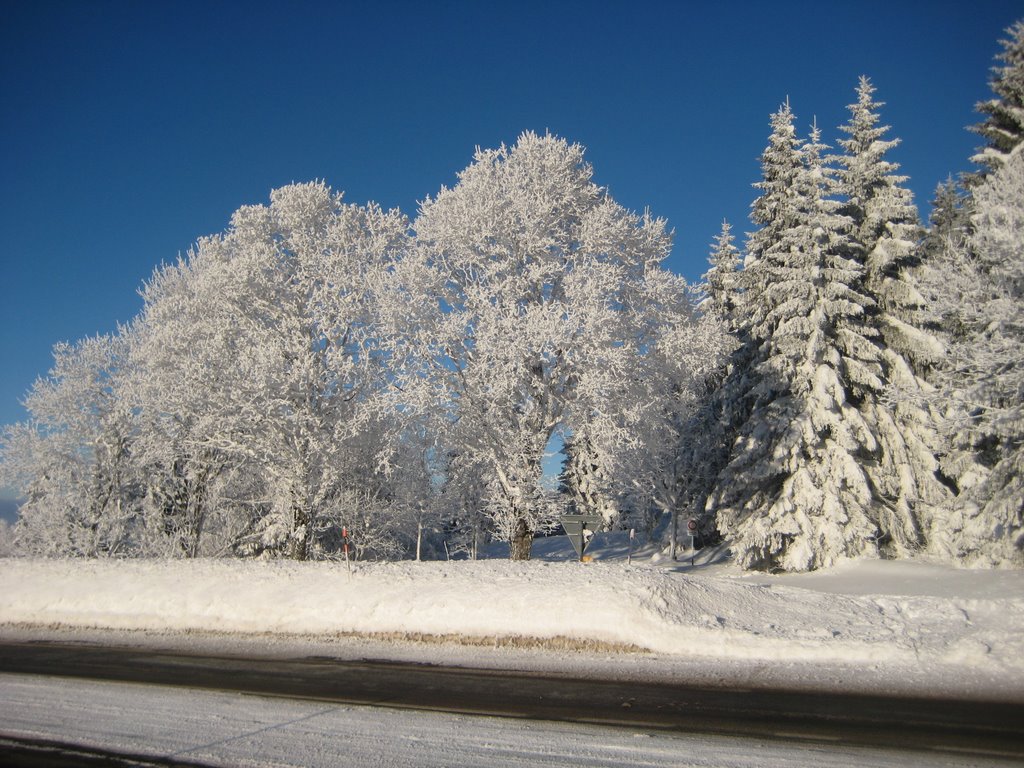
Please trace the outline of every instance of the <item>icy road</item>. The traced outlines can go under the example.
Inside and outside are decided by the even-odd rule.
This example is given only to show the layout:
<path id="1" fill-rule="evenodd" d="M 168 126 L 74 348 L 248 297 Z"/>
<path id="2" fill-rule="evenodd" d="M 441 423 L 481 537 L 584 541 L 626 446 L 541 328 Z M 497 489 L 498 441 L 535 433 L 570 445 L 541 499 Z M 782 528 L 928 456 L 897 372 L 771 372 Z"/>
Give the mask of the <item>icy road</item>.
<path id="1" fill-rule="evenodd" d="M 481 766 L 647 766 L 771 767 L 802 766 L 834 767 L 1001 766 L 1012 763 L 996 758 L 936 753 L 927 754 L 815 743 L 780 742 L 729 737 L 388 709 L 156 686 L 8 674 L 0 676 L 0 706 L 3 710 L 3 736 L 32 741 L 81 744 L 93 750 L 141 756 L 158 765 L 265 766 Z"/>

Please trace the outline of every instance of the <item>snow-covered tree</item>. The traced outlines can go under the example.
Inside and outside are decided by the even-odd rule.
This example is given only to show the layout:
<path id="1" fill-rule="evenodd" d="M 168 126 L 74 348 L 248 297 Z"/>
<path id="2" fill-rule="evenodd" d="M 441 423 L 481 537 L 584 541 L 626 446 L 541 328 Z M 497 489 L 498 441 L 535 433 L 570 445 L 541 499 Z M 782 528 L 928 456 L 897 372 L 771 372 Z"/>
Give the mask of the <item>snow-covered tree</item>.
<path id="1" fill-rule="evenodd" d="M 460 173 L 457 185 L 424 202 L 414 226 L 420 255 L 435 278 L 435 299 L 424 306 L 410 334 L 423 366 L 424 376 L 409 376 L 402 396 L 413 405 L 445 414 L 436 422 L 445 448 L 486 466 L 497 494 L 486 499 L 496 533 L 509 538 L 512 559 L 528 559 L 534 532 L 545 525 L 549 509 L 541 484 L 541 459 L 555 430 L 565 425 L 574 432 L 586 431 L 617 405 L 607 399 L 615 383 L 636 372 L 638 322 L 645 310 L 635 297 L 647 271 L 658 269 L 671 244 L 663 221 L 627 212 L 591 180 L 592 168 L 583 160 L 583 148 L 554 137 L 524 133 L 513 147 L 477 151 L 473 164 Z"/>
<path id="2" fill-rule="evenodd" d="M 943 468 L 956 479 L 960 489 L 945 544 L 954 556 L 972 563 L 997 564 L 1024 564 L 1024 352 L 1024 165 L 1024 154 L 1018 145 L 996 170 L 973 189 L 973 233 L 954 271 L 949 273 L 946 290 L 939 294 L 940 307 L 952 305 L 961 323 L 960 332 L 951 339 L 951 360 L 945 384 L 937 398 L 946 410 L 951 447 Z"/>
<path id="3" fill-rule="evenodd" d="M 443 481 L 437 501 L 449 554 L 454 555 L 463 553 L 473 560 L 478 559 L 483 547 L 490 542 L 492 534 L 487 507 L 488 499 L 497 497 L 501 494 L 492 475 L 488 474 L 488 463 L 481 462 L 472 455 L 452 451 L 445 458 L 441 474 Z"/>
<path id="4" fill-rule="evenodd" d="M 224 495 L 226 472 L 242 470 L 243 460 L 218 447 L 218 432 L 225 424 L 223 393 L 234 388 L 231 347 L 238 339 L 228 341 L 221 308 L 223 275 L 231 266 L 201 247 L 177 263 L 158 268 L 143 289 L 144 308 L 136 324 L 137 332 L 129 352 L 130 366 L 124 393 L 136 414 L 137 435 L 134 446 L 134 458 L 146 482 L 145 509 L 150 536 L 149 547 L 153 552 L 191 557 L 203 554 L 220 554 L 232 548 L 249 529 L 257 515 L 248 504 L 234 504 Z M 255 499 L 263 495 L 249 484 L 242 495 Z M 211 528 L 220 534 L 210 541 Z"/>
<path id="5" fill-rule="evenodd" d="M 762 193 L 752 202 L 750 219 L 758 228 L 747 236 L 742 270 L 736 273 L 736 300 L 729 326 L 735 339 L 716 379 L 708 381 L 708 391 L 682 431 L 691 437 L 679 446 L 689 478 L 686 482 L 700 518 L 713 521 L 724 533 L 730 527 L 720 525 L 716 499 L 719 495 L 721 477 L 732 456 L 732 450 L 740 432 L 751 420 L 754 403 L 765 396 L 757 390 L 762 381 L 759 365 L 765 357 L 764 342 L 772 335 L 772 322 L 768 316 L 768 292 L 779 267 L 777 248 L 787 230 L 798 222 L 796 184 L 802 172 L 801 141 L 796 134 L 793 113 L 788 100 L 770 118 L 771 131 L 767 145 L 761 156 L 762 179 L 753 186 Z"/>
<path id="6" fill-rule="evenodd" d="M 768 316 L 767 292 L 770 287 L 778 258 L 778 245 L 789 230 L 798 224 L 800 216 L 798 209 L 798 179 L 803 172 L 800 148 L 802 143 L 796 134 L 794 123 L 795 118 L 788 101 L 770 118 L 771 130 L 768 144 L 761 156 L 762 180 L 753 185 L 762 192 L 751 206 L 751 221 L 759 228 L 747 236 L 744 266 L 740 279 L 740 286 L 744 294 L 744 315 L 739 326 L 742 333 L 750 335 L 755 349 L 760 341 L 770 336 L 773 328 Z"/>
<path id="7" fill-rule="evenodd" d="M 964 331 L 964 324 L 961 316 L 962 302 L 944 302 L 939 298 L 951 291 L 950 281 L 967 274 L 959 262 L 970 257 L 968 251 L 969 238 L 973 229 L 970 219 L 973 201 L 963 182 L 950 176 L 936 188 L 926 233 L 919 246 L 921 288 L 930 316 L 929 326 L 944 342 L 960 337 Z M 953 291 L 963 295 L 968 289 L 967 285 Z"/>
<path id="8" fill-rule="evenodd" d="M 611 481 L 598 453 L 586 437 L 567 439 L 563 449 L 566 458 L 560 478 L 560 490 L 568 499 L 568 510 L 574 514 L 589 514 L 600 515 L 604 520 L 606 525 L 611 525 L 619 518 L 619 507 L 612 495 Z"/>
<path id="9" fill-rule="evenodd" d="M 24 402 L 31 419 L 5 429 L 0 447 L 0 481 L 17 489 L 27 500 L 20 506 L 16 535 L 20 549 L 44 555 L 101 556 L 131 554 L 138 509 L 139 493 L 131 461 L 131 416 L 118 393 L 129 329 L 123 333 L 89 338 L 73 345 L 64 343 L 54 346 L 54 364 L 47 377 L 38 379 Z"/>
<path id="10" fill-rule="evenodd" d="M 384 479 L 388 486 L 395 511 L 395 537 L 409 542 L 409 551 L 418 562 L 426 555 L 440 555 L 436 548 L 444 546 L 441 537 L 444 521 L 444 507 L 438 505 L 437 480 L 440 470 L 434 448 L 434 436 L 424 427 L 410 420 L 401 430 L 396 423 L 385 464 Z"/>
<path id="11" fill-rule="evenodd" d="M 850 106 L 851 120 L 840 128 L 848 137 L 838 142 L 845 152 L 835 158 L 839 165 L 839 193 L 844 201 L 841 212 L 851 220 L 850 237 L 865 264 L 864 287 L 877 304 L 876 317 L 885 347 L 912 365 L 921 374 L 944 357 L 942 345 L 922 329 L 928 320 L 923 313 L 925 301 L 917 286 L 915 268 L 919 262 L 918 243 L 924 235 L 910 190 L 903 186 L 908 177 L 897 174 L 899 166 L 884 156 L 900 143 L 898 139 L 887 140 L 883 138 L 890 128 L 878 125 L 880 103 L 873 100 L 875 89 L 868 78 L 861 77 L 857 90 L 858 101 Z"/>
<path id="12" fill-rule="evenodd" d="M 12 557 L 17 554 L 14 537 L 13 526 L 7 520 L 0 518 L 0 558 Z"/>
<path id="13" fill-rule="evenodd" d="M 950 490 L 939 480 L 936 453 L 941 450 L 936 414 L 928 407 L 933 387 L 927 382 L 928 373 L 945 359 L 945 347 L 927 327 L 932 324 L 918 281 L 920 254 L 918 244 L 923 234 L 910 190 L 903 186 L 907 177 L 897 175 L 898 165 L 886 159 L 886 154 L 900 142 L 883 138 L 889 129 L 879 125 L 881 104 L 873 100 L 875 89 L 866 77 L 859 79 L 856 102 L 850 106 L 851 120 L 840 129 L 848 136 L 838 142 L 845 152 L 835 158 L 838 164 L 838 191 L 843 201 L 840 211 L 847 218 L 850 256 L 864 262 L 863 291 L 873 301 L 866 318 L 878 331 L 883 366 L 884 398 L 869 392 L 861 397 L 862 409 L 881 445 L 876 461 L 867 464 L 877 495 L 878 516 L 881 530 L 898 552 L 911 552 L 925 546 L 930 528 L 945 526 L 940 511 L 950 497 Z"/>
<path id="14" fill-rule="evenodd" d="M 999 169 L 1011 154 L 1024 140 L 1024 20 L 1019 20 L 1007 30 L 1008 37 L 1001 42 L 1004 49 L 998 58 L 1002 65 L 993 68 L 990 84 L 995 97 L 978 104 L 977 109 L 987 117 L 972 129 L 988 141 L 971 160 L 983 166 L 988 173 Z"/>
<path id="15" fill-rule="evenodd" d="M 833 184 L 822 158 L 823 146 L 816 128 L 807 144 L 797 148 L 792 129 L 792 114 L 787 105 L 773 117 L 768 170 L 778 167 L 796 169 L 782 202 L 760 209 L 782 215 L 782 223 L 762 212 L 757 218 L 777 233 L 775 239 L 757 236 L 761 310 L 753 334 L 764 339 L 751 415 L 740 431 L 728 466 L 722 471 L 708 505 L 717 512 L 719 528 L 732 540 L 740 563 L 749 568 L 805 570 L 831 564 L 839 558 L 877 550 L 878 529 L 874 520 L 872 482 L 862 466 L 879 448 L 857 404 L 857 392 L 881 390 L 881 361 L 874 331 L 864 323 L 873 302 L 860 291 L 864 266 L 848 255 L 847 222 L 837 213 L 838 204 L 829 198 Z"/>
<path id="16" fill-rule="evenodd" d="M 971 232 L 972 228 L 970 221 L 969 194 L 961 181 L 950 176 L 938 185 L 931 201 L 931 211 L 926 232 L 921 247 L 922 259 L 926 264 L 938 257 L 950 241 L 955 248 L 959 248 L 965 243 Z"/>
<path id="17" fill-rule="evenodd" d="M 707 297 L 700 308 L 729 323 L 733 322 L 738 302 L 739 280 L 739 272 L 742 261 L 740 252 L 734 244 L 735 238 L 731 231 L 731 226 L 727 221 L 723 221 L 720 233 L 716 236 L 709 259 L 710 268 L 703 276 Z"/>
<path id="18" fill-rule="evenodd" d="M 291 185 L 272 192 L 270 206 L 246 206 L 236 211 L 226 234 L 202 239 L 187 261 L 159 273 L 147 290 L 148 337 L 138 360 L 149 380 L 142 389 L 143 421 L 167 449 L 150 451 L 164 471 L 163 486 L 180 486 L 179 515 L 185 518 L 185 548 L 194 552 L 202 529 L 204 485 L 225 465 L 252 476 L 251 524 L 245 533 L 248 551 L 276 551 L 297 559 L 309 558 L 315 540 L 345 501 L 353 503 L 350 484 L 361 484 L 388 444 L 381 415 L 372 400 L 384 380 L 387 339 L 374 320 L 391 282 L 390 270 L 405 248 L 407 221 L 400 213 L 346 204 L 323 183 Z"/>
<path id="19" fill-rule="evenodd" d="M 726 361 L 736 344 L 724 319 L 695 309 L 699 292 L 677 276 L 663 273 L 648 279 L 646 302 L 657 321 L 652 327 L 645 345 L 647 351 L 637 377 L 617 397 L 626 405 L 622 412 L 633 417 L 624 423 L 623 438 L 604 448 L 613 456 L 620 487 L 629 489 L 630 495 L 623 508 L 631 507 L 641 526 L 649 508 L 667 523 L 667 541 L 673 552 L 680 516 L 700 517 L 708 535 L 715 523 L 702 514 L 710 481 L 721 464 L 716 462 L 723 432 L 714 405 L 708 406 L 708 395 L 720 380 Z"/>

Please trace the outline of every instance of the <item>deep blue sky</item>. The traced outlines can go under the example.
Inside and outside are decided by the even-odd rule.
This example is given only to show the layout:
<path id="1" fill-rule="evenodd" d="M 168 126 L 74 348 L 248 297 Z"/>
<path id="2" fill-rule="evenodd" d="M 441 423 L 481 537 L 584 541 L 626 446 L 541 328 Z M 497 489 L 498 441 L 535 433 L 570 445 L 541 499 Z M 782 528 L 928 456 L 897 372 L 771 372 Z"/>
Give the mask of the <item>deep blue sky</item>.
<path id="1" fill-rule="evenodd" d="M 522 130 L 549 131 L 585 145 L 597 179 L 625 206 L 666 217 L 677 232 L 670 266 L 692 280 L 705 271 L 708 245 L 724 216 L 743 234 L 771 114 L 788 95 L 804 130 L 815 117 L 833 143 L 860 74 L 871 76 L 887 106 L 882 116 L 905 143 L 896 153 L 922 206 L 946 175 L 964 170 L 978 140 L 963 127 L 976 121 L 973 104 L 988 95 L 988 74 L 1005 28 L 1024 12 L 1019 1 L 837 2 L 409 2 L 59 2 L 16 0 L 5 4 L 0 28 L 0 146 L 2 150 L 0 281 L 0 425 L 24 418 L 19 399 L 49 365 L 52 344 L 110 330 L 139 311 L 138 288 L 157 264 L 186 251 L 198 236 L 221 231 L 238 205 L 265 201 L 272 187 L 322 177 L 354 202 L 374 201 L 415 214 L 416 206 L 470 162 L 474 147 L 511 143 Z"/>

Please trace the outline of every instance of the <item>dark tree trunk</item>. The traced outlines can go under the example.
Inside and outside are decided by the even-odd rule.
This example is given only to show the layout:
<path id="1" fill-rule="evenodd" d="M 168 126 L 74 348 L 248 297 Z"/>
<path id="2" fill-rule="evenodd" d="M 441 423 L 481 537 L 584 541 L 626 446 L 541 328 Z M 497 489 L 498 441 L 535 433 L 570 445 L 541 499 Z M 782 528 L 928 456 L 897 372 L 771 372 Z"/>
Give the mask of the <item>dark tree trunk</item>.
<path id="1" fill-rule="evenodd" d="M 297 504 L 293 509 L 293 515 L 294 527 L 290 546 L 289 557 L 294 560 L 304 561 L 309 558 L 309 547 L 311 535 L 311 521 L 312 516 L 308 508 Z"/>
<path id="2" fill-rule="evenodd" d="M 530 559 L 533 536 L 533 532 L 529 530 L 525 518 L 519 517 L 516 521 L 515 527 L 512 538 L 510 542 L 510 559 L 514 561 L 525 561 Z"/>

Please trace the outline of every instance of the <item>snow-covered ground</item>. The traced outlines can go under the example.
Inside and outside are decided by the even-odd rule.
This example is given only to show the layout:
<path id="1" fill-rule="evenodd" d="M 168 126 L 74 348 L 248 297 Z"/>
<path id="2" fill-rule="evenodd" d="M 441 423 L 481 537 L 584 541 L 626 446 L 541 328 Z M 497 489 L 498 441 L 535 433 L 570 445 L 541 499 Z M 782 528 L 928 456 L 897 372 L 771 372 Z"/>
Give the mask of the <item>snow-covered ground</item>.
<path id="1" fill-rule="evenodd" d="M 1024 572 L 961 570 L 926 563 L 866 560 L 811 574 L 778 576 L 743 573 L 711 552 L 699 554 L 694 567 L 649 553 L 627 566 L 621 540 L 595 542 L 593 563 L 574 563 L 565 538 L 538 541 L 533 561 L 518 564 L 500 560 L 373 564 L 301 563 L 286 561 L 88 561 L 0 560 L 0 636 L 12 639 L 52 637 L 273 655 L 325 655 L 343 658 L 389 658 L 609 677 L 860 691 L 944 694 L 967 698 L 1024 700 Z"/>

